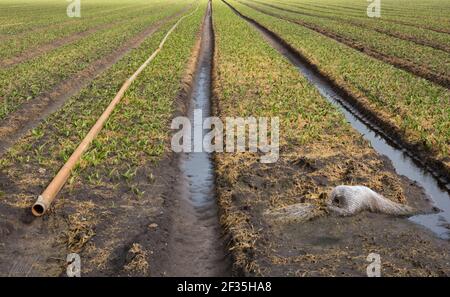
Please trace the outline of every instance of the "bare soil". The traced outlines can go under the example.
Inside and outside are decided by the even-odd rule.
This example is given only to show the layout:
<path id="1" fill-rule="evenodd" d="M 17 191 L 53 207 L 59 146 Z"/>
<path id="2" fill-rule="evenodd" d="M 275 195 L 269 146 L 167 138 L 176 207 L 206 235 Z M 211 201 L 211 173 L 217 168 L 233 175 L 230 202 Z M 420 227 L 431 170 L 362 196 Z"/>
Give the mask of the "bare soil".
<path id="1" fill-rule="evenodd" d="M 29 205 L 22 207 L 5 203 L 0 204 L 1 227 L 0 240 L 1 244 L 0 257 L 0 276 L 65 276 L 66 257 L 69 252 L 80 253 L 82 265 L 82 276 L 138 276 L 159 275 L 160 255 L 166 251 L 165 239 L 170 225 L 165 210 L 165 201 L 171 199 L 177 177 L 177 160 L 168 156 L 156 164 L 148 164 L 139 169 L 134 180 L 145 193 L 137 199 L 127 186 L 123 184 L 117 188 L 91 188 L 85 185 L 76 190 L 77 194 L 65 200 L 69 193 L 63 192 L 49 213 L 41 218 L 36 218 L 31 215 Z M 41 189 L 30 187 L 24 192 L 25 185 L 6 179 L 0 175 L 0 187 L 10 192 L 38 193 Z"/>
<path id="2" fill-rule="evenodd" d="M 404 218 L 368 213 L 346 218 L 325 215 L 305 223 L 292 222 L 276 223 L 264 216 L 264 211 L 296 203 L 314 203 L 321 206 L 332 187 L 339 184 L 365 184 L 395 202 L 408 204 L 426 212 L 434 211 L 422 191 L 405 178 L 397 176 L 389 162 L 377 154 L 362 140 L 355 141 L 350 147 L 337 144 L 317 143 L 300 147 L 281 147 L 279 163 L 262 165 L 255 154 L 216 155 L 216 191 L 219 201 L 219 210 L 213 207 L 199 213 L 186 198 L 186 182 L 180 169 L 180 158 L 170 153 L 156 163 L 148 163 L 140 168 L 132 181 L 145 193 L 137 198 L 123 181 L 111 180 L 106 184 L 118 184 L 117 187 L 93 187 L 80 184 L 75 194 L 64 190 L 49 214 L 37 219 L 30 215 L 29 205 L 52 174 L 46 171 L 37 176 L 38 168 L 23 168 L 23 177 L 17 180 L 0 174 L 0 198 L 0 276 L 65 276 L 65 257 L 70 252 L 80 253 L 82 261 L 82 276 L 152 276 L 176 275 L 227 275 L 231 272 L 223 245 L 228 241 L 213 242 L 222 231 L 216 222 L 217 214 L 231 241 L 233 274 L 286 276 L 327 275 L 365 275 L 367 255 L 372 252 L 381 254 L 382 275 L 450 275 L 450 243 L 437 238 L 428 231 Z M 202 42 L 199 37 L 183 81 L 184 87 L 175 103 L 176 115 L 186 114 Z M 219 97 L 215 96 L 214 112 L 220 114 Z M 22 193 L 23 199 L 5 199 L 16 193 Z M 199 228 L 206 230 L 198 235 Z M 200 248 L 202 257 L 198 257 Z"/>
<path id="3" fill-rule="evenodd" d="M 138 185 L 143 194 L 138 197 L 132 190 L 127 182 L 113 177 L 106 178 L 104 186 L 80 185 L 76 186 L 75 193 L 64 188 L 48 214 L 41 218 L 31 216 L 30 205 L 52 176 L 52 172 L 40 171 L 38 164 L 29 164 L 22 166 L 12 166 L 10 174 L 0 174 L 0 256 L 0 276 L 65 276 L 67 253 L 75 252 L 81 254 L 82 274 L 86 276 L 109 275 L 119 276 L 124 275 L 142 276 L 159 275 L 159 267 L 166 249 L 165 239 L 170 225 L 165 207 L 166 199 L 171 199 L 178 174 L 178 160 L 173 156 L 168 154 L 156 163 L 150 162 L 140 167 L 131 183 Z M 0 129 L 2 138 L 1 147 L 2 153 L 30 129 L 63 104 L 65 100 L 77 92 L 97 75 L 112 65 L 133 48 L 137 47 L 166 22 L 179 16 L 191 6 L 187 5 L 182 11 L 151 26 L 130 40 L 112 54 L 97 61 L 73 81 L 64 82 L 48 95 L 42 98 L 44 102 L 37 100 L 27 103 L 16 113 L 3 122 Z"/>

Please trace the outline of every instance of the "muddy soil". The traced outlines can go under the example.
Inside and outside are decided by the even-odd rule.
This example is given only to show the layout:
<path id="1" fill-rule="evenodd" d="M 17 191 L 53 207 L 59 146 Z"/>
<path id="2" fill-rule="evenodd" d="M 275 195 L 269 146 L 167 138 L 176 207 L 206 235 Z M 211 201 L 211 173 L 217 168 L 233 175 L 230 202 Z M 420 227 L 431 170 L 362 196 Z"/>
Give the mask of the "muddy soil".
<path id="1" fill-rule="evenodd" d="M 435 211 L 420 188 L 405 178 L 398 179 L 389 161 L 367 151 L 362 154 L 355 152 L 334 152 L 328 157 L 319 156 L 329 154 L 318 146 L 313 148 L 282 152 L 279 160 L 276 164 L 266 165 L 242 157 L 238 160 L 218 160 L 221 171 L 218 180 L 218 188 L 221 193 L 220 203 L 228 217 L 221 217 L 226 226 L 233 228 L 232 232 L 235 262 L 234 272 L 249 275 L 282 276 L 365 276 L 368 263 L 365 258 L 372 252 L 380 254 L 382 262 L 382 274 L 386 276 L 401 276 L 450 275 L 450 242 L 439 238 L 429 230 L 404 218 L 364 212 L 353 217 L 335 217 L 326 214 L 306 222 L 288 221 L 274 221 L 265 212 L 296 203 L 310 203 L 322 205 L 334 185 L 343 184 L 361 184 L 366 185 L 395 201 L 408 204 L 427 213 Z M 232 167 L 236 168 L 232 177 L 226 173 Z M 245 162 L 244 166 L 236 165 Z"/>
<path id="2" fill-rule="evenodd" d="M 127 184 L 113 180 L 108 182 L 119 186 L 92 188 L 85 184 L 76 189 L 76 194 L 64 191 L 48 215 L 36 220 L 28 211 L 32 199 L 50 177 L 51 173 L 34 174 L 38 168 L 29 168 L 30 173 L 17 181 L 0 174 L 0 198 L 0 276 L 64 276 L 66 267 L 65 258 L 69 252 L 80 252 L 83 276 L 214 276 L 230 274 L 230 264 L 217 215 L 221 215 L 221 223 L 230 233 L 232 238 L 233 274 L 294 276 L 319 275 L 365 275 L 368 254 L 373 252 L 381 255 L 382 275 L 450 275 L 450 243 L 437 238 L 430 232 L 406 219 L 366 213 L 346 218 L 325 215 L 305 223 L 291 222 L 273 222 L 265 215 L 265 211 L 291 204 L 307 202 L 321 204 L 332 187 L 339 184 L 364 184 L 395 201 L 408 204 L 426 212 L 434 211 L 421 189 L 405 178 L 397 176 L 389 161 L 378 155 L 361 139 L 351 148 L 321 143 L 298 148 L 282 147 L 279 162 L 272 164 L 260 164 L 255 156 L 247 154 L 232 156 L 217 155 L 214 160 L 218 162 L 215 172 L 209 155 L 201 155 L 201 162 L 188 154 L 180 156 L 169 154 L 161 160 L 141 167 L 132 181 L 145 193 L 137 197 Z M 195 48 L 184 82 L 186 88 L 181 92 L 177 105 L 178 115 L 191 114 L 193 105 L 189 100 L 197 97 L 201 85 L 208 84 L 208 75 L 201 80 L 201 74 L 211 70 L 211 62 L 201 63 L 211 59 L 213 31 L 211 24 L 211 6 L 208 7 L 202 29 L 202 37 Z M 191 162 L 200 166 L 198 171 L 193 167 L 185 166 Z M 10 200 L 6 198 L 16 193 L 23 193 Z M 217 195 L 220 205 L 218 210 L 215 200 Z"/>
<path id="3" fill-rule="evenodd" d="M 171 223 L 166 213 L 167 201 L 172 199 L 178 175 L 178 159 L 170 153 L 156 162 L 149 162 L 140 167 L 130 182 L 115 176 L 105 177 L 102 186 L 79 184 L 73 192 L 64 187 L 48 214 L 38 219 L 31 215 L 30 206 L 52 177 L 52 172 L 42 171 L 37 164 L 28 164 L 21 166 L 12 166 L 7 174 L 0 173 L 0 276 L 65 276 L 67 254 L 73 252 L 81 254 L 81 275 L 90 276 L 145 276 L 160 275 L 160 263 L 165 260 L 166 240 Z M 2 136 L 2 149 L 8 148 L 4 143 L 11 144 L 21 137 L 14 128 L 25 134 L 29 126 L 36 124 L 70 96 L 68 92 L 75 93 L 86 83 L 93 79 L 99 70 L 105 70 L 129 51 L 141 43 L 164 23 L 180 15 L 193 5 L 188 5 L 185 9 L 147 29 L 108 57 L 91 66 L 85 77 L 80 77 L 75 84 L 63 84 L 62 88 L 49 97 L 50 105 L 36 103 L 36 112 L 26 113 L 10 128 L 7 124 L 1 125 L 9 130 Z M 139 188 L 142 194 L 136 195 L 130 185 L 134 185 Z M 39 108 L 44 109 L 44 115 L 39 114 Z"/>
<path id="4" fill-rule="evenodd" d="M 448 242 L 438 240 L 431 234 L 403 219 L 368 213 L 364 213 L 351 218 L 324 217 L 304 224 L 277 226 L 271 226 L 271 233 L 276 237 L 275 252 L 266 263 L 270 267 L 264 272 L 271 275 L 314 276 L 367 276 L 366 269 L 371 262 L 366 259 L 370 253 L 377 253 L 381 257 L 381 276 L 450 276 L 450 259 Z"/>
<path id="5" fill-rule="evenodd" d="M 173 192 L 177 174 L 177 160 L 168 156 L 156 164 L 148 164 L 139 169 L 133 181 L 144 191 L 143 195 L 137 198 L 124 183 L 118 188 L 98 188 L 94 189 L 84 186 L 77 190 L 77 195 L 65 200 L 69 193 L 64 192 L 52 208 L 50 213 L 41 218 L 36 218 L 31 215 L 29 205 L 22 207 L 4 202 L 0 204 L 1 227 L 0 238 L 0 276 L 65 276 L 67 254 L 73 252 L 80 253 L 82 276 L 139 276 L 158 275 L 160 258 L 158 253 L 164 253 L 168 224 L 164 204 L 166 199 L 170 199 Z M 36 193 L 43 189 L 32 187 L 25 190 L 26 185 L 4 180 L 3 175 L 0 179 L 0 187 L 10 192 L 22 192 L 24 196 L 29 192 Z M 9 193 L 1 193 L 7 197 Z"/>
<path id="6" fill-rule="evenodd" d="M 163 273 L 168 276 L 228 276 L 230 272 L 230 263 L 226 249 L 226 241 L 222 233 L 216 200 L 214 167 L 211 154 L 204 152 L 181 153 L 179 165 L 181 172 L 177 186 L 178 192 L 171 208 L 172 227 L 169 239 L 169 252 L 170 258 Z M 188 108 L 187 115 L 193 124 L 193 132 L 198 128 L 202 129 L 203 122 L 195 123 L 194 117 L 195 110 L 201 112 L 203 118 L 210 116 L 212 58 L 214 49 L 214 34 L 212 24 L 212 6 L 209 2 L 203 23 L 201 42 L 199 49 L 197 65 L 192 84 L 192 91 L 188 97 Z M 194 132 L 190 139 L 194 144 Z M 203 135 L 207 132 L 203 131 Z"/>

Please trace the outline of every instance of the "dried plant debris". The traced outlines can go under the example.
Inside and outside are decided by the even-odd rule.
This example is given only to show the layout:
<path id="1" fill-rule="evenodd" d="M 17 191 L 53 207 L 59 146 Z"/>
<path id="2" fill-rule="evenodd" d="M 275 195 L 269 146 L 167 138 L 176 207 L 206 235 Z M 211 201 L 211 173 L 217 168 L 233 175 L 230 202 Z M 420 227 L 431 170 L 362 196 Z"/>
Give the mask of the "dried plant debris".
<path id="1" fill-rule="evenodd" d="M 128 275 L 133 276 L 147 276 L 149 273 L 150 266 L 148 262 L 148 253 L 141 245 L 137 243 L 133 243 L 126 256 L 126 264 L 123 269 Z"/>

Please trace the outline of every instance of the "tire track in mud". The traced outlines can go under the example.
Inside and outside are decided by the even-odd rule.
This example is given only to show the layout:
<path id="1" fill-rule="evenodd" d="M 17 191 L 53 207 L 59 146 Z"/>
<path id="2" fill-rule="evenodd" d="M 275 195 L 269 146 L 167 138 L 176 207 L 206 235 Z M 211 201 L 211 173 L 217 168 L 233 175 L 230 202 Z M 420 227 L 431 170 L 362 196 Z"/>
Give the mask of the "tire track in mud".
<path id="1" fill-rule="evenodd" d="M 404 142 L 394 127 L 389 127 L 388 123 L 382 121 L 375 112 L 362 104 L 349 93 L 320 71 L 318 67 L 311 63 L 296 50 L 279 36 L 253 19 L 242 14 L 228 2 L 222 0 L 229 8 L 255 28 L 271 46 L 298 68 L 302 75 L 306 77 L 310 83 L 316 87 L 325 99 L 338 107 L 355 130 L 371 143 L 372 147 L 379 153 L 389 158 L 398 174 L 403 175 L 420 185 L 430 197 L 434 203 L 442 212 L 438 213 L 412 216 L 411 220 L 426 227 L 445 239 L 450 239 L 446 225 L 450 223 L 450 180 L 447 171 L 439 171 L 432 164 L 427 156 L 422 156 Z"/>
<path id="2" fill-rule="evenodd" d="M 385 54 L 362 44 L 353 40 L 306 22 L 299 20 L 293 20 L 279 15 L 275 13 L 266 11 L 247 3 L 241 3 L 258 12 L 298 25 L 302 26 L 334 40 L 378 60 L 389 64 L 397 68 L 408 72 L 418 77 L 422 78 L 439 85 L 447 89 L 450 89 L 450 76 L 435 73 L 427 67 L 413 63 L 407 60 Z"/>
<path id="3" fill-rule="evenodd" d="M 289 9 L 270 4 L 257 1 L 251 1 L 256 3 L 283 11 L 291 13 L 313 17 L 317 18 L 341 22 L 347 24 L 364 29 L 373 31 L 395 38 L 415 43 L 415 44 L 432 48 L 436 50 L 440 50 L 445 52 L 450 53 L 450 47 L 444 44 L 439 44 L 425 40 L 420 39 L 413 36 L 409 36 L 398 32 L 394 32 L 374 27 L 369 27 L 359 22 L 346 19 L 338 17 L 334 17 L 303 12 Z M 246 5 L 245 2 L 237 1 L 240 3 Z"/>
<path id="4" fill-rule="evenodd" d="M 168 241 L 168 260 L 163 270 L 166 276 L 230 276 L 231 265 L 226 249 L 226 242 L 222 236 L 215 191 L 215 172 L 211 154 L 203 151 L 203 152 L 182 153 L 179 159 L 180 176 L 177 185 L 177 191 L 171 209 L 171 228 Z M 201 38 L 190 95 L 187 96 L 188 104 L 187 115 L 193 125 L 194 132 L 198 128 L 202 129 L 203 122 L 195 123 L 194 116 L 200 111 L 203 117 L 208 117 L 211 113 L 211 88 L 212 66 L 214 47 L 214 35 L 212 21 L 212 4 L 209 0 L 202 26 Z M 191 140 L 195 142 L 193 134 Z"/>
<path id="5" fill-rule="evenodd" d="M 193 4 L 188 4 L 185 8 L 171 16 L 158 21 L 131 38 L 117 49 L 108 55 L 93 62 L 86 68 L 77 73 L 76 75 L 65 80 L 48 92 L 22 104 L 17 110 L 9 114 L 4 120 L 0 121 L 0 157 L 4 154 L 6 150 L 16 142 L 30 130 L 37 126 L 43 120 L 56 111 L 71 97 L 79 92 L 91 82 L 96 77 L 108 69 L 133 49 L 139 47 L 142 42 L 153 34 L 166 23 L 176 18 L 188 10 Z"/>

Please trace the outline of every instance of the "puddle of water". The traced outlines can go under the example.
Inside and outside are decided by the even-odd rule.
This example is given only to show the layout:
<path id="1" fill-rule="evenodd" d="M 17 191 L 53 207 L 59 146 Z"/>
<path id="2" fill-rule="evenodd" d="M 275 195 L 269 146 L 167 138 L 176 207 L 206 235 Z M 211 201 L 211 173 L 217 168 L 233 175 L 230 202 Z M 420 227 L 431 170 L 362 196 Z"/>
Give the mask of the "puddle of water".
<path id="1" fill-rule="evenodd" d="M 171 245 L 172 251 L 168 276 L 228 276 L 230 272 L 230 262 L 226 251 L 225 242 L 221 232 L 216 201 L 214 165 L 210 154 L 202 150 L 202 152 L 183 153 L 180 157 L 180 167 L 183 178 L 180 182 L 182 196 L 175 210 L 174 229 L 174 240 Z M 203 129 L 203 122 L 198 120 L 198 113 L 202 112 L 202 120 L 211 115 L 211 77 L 214 42 L 211 11 L 211 2 L 209 2 L 204 24 L 198 62 L 192 88 L 192 93 L 189 97 L 190 103 L 187 115 L 192 125 L 191 143 L 194 144 L 199 134 L 203 136 L 210 131 Z"/>
<path id="2" fill-rule="evenodd" d="M 214 173 L 214 169 L 210 153 L 204 152 L 196 152 L 186 153 L 182 159 L 182 170 L 187 177 L 189 183 L 190 199 L 195 207 L 205 207 L 209 206 L 215 202 Z M 189 109 L 188 116 L 192 124 L 191 143 L 195 141 L 194 136 L 199 137 L 194 131 L 202 131 L 202 139 L 205 134 L 209 132 L 208 130 L 203 130 L 202 121 L 194 121 L 194 110 L 201 110 L 203 119 L 210 116 L 211 112 L 210 100 L 211 94 L 211 53 L 205 50 L 201 53 L 199 58 L 200 64 L 198 68 L 198 74 L 194 83 L 194 87 L 192 95 L 193 100 Z"/>
<path id="3" fill-rule="evenodd" d="M 338 107 L 348 121 L 364 138 L 370 142 L 372 146 L 378 153 L 387 157 L 392 163 L 397 174 L 405 176 L 416 183 L 423 188 L 426 194 L 430 197 L 434 207 L 437 207 L 440 211 L 439 213 L 425 214 L 413 216 L 408 219 L 429 229 L 442 239 L 450 240 L 450 231 L 448 227 L 450 223 L 450 196 L 448 192 L 440 187 L 438 181 L 430 174 L 418 166 L 414 162 L 406 153 L 392 146 L 381 136 L 374 131 L 371 127 L 361 120 L 356 110 L 347 104 L 345 100 L 340 96 L 326 80 L 312 70 L 311 67 L 299 59 L 264 30 L 254 23 L 249 21 L 279 53 L 286 57 L 291 63 L 295 65 L 302 75 L 306 77 L 309 82 L 316 87 L 322 96 L 334 105 Z"/>

